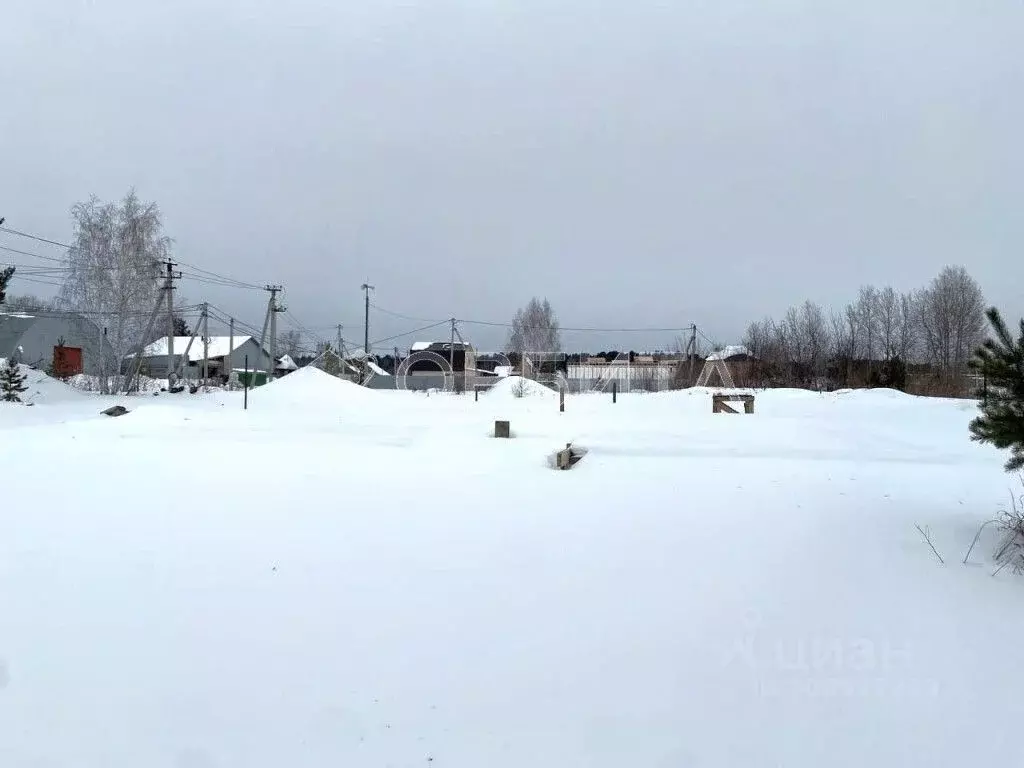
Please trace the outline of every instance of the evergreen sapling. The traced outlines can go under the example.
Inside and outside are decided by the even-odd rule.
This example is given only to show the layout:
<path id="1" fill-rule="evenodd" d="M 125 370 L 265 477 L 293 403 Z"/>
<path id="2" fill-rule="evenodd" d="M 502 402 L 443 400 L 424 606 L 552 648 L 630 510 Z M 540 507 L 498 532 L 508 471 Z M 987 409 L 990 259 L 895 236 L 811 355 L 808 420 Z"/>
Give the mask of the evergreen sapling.
<path id="1" fill-rule="evenodd" d="M 995 335 L 977 349 L 971 362 L 971 367 L 985 376 L 986 395 L 980 406 L 981 414 L 970 423 L 972 440 L 993 445 L 999 449 L 1010 449 L 1010 457 L 1005 466 L 1008 472 L 1024 469 L 1024 320 L 1020 320 L 1020 336 L 1014 339 L 998 311 L 993 307 L 986 313 Z"/>
<path id="2" fill-rule="evenodd" d="M 13 358 L 8 358 L 4 365 L 0 367 L 0 400 L 7 402 L 21 402 L 20 393 L 24 392 L 28 389 L 25 385 L 26 378 Z"/>

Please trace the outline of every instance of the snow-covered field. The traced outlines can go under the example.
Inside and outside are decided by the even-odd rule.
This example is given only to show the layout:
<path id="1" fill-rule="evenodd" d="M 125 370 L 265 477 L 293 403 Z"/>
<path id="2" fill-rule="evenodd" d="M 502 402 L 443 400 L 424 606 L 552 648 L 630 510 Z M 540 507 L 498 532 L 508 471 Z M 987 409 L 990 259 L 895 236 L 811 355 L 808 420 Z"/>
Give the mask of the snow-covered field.
<path id="1" fill-rule="evenodd" d="M 998 452 L 967 440 L 973 402 L 913 398 L 886 390 L 823 395 L 799 391 L 759 392 L 755 415 L 711 415 L 709 391 L 569 398 L 564 415 L 549 391 L 516 399 L 511 380 L 481 398 L 369 391 L 307 368 L 251 394 L 247 412 L 240 392 L 126 398 L 131 414 L 113 420 L 97 413 L 117 399 L 83 395 L 41 380 L 31 408 L 0 404 L 0 767 L 9 768 L 503 767 L 552 766 L 803 768 L 1011 765 L 1018 763 L 1024 675 L 1024 580 L 1006 571 L 991 577 L 992 529 L 983 536 L 968 566 L 960 562 L 979 525 L 1004 507 L 1011 485 Z M 550 470 L 547 457 L 570 440 L 590 450 L 570 473 Z M 489 437 L 495 418 L 511 420 L 514 440 Z M 914 527 L 928 528 L 946 564 L 941 566 Z"/>

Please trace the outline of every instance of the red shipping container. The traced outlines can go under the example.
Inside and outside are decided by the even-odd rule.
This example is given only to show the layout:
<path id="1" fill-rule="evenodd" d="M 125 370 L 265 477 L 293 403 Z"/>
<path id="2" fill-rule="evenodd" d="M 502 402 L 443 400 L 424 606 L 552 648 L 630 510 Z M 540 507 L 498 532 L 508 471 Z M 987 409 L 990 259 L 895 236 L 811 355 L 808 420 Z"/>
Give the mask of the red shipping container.
<path id="1" fill-rule="evenodd" d="M 53 367 L 54 375 L 59 378 L 64 378 L 83 373 L 83 357 L 82 348 L 62 346 L 54 347 L 53 358 Z"/>

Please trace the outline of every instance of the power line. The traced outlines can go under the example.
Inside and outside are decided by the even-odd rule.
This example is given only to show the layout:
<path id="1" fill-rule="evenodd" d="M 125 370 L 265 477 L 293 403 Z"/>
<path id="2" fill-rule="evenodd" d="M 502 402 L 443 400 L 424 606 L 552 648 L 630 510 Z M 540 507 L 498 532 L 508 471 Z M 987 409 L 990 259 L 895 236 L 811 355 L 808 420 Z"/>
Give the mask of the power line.
<path id="1" fill-rule="evenodd" d="M 213 318 L 225 325 L 230 325 L 232 319 L 231 314 L 220 308 L 208 305 L 208 314 Z M 249 332 L 249 334 L 258 338 L 261 334 L 261 330 L 234 317 L 235 327 Z"/>
<path id="2" fill-rule="evenodd" d="M 716 345 L 714 341 L 709 338 L 697 327 L 697 333 L 710 345 L 713 350 Z"/>
<path id="3" fill-rule="evenodd" d="M 641 333 L 679 332 L 686 329 L 682 326 L 672 327 L 643 327 L 621 328 L 579 327 L 560 326 L 558 330 L 573 332 L 595 332 L 616 333 L 620 332 Z M 371 303 L 371 307 L 380 312 L 401 319 L 417 322 L 437 323 L 442 324 L 451 321 L 412 316 L 381 307 L 375 303 Z M 513 323 L 466 319 L 457 318 L 459 323 L 504 328 L 514 328 Z M 527 326 L 524 330 L 532 330 L 534 326 Z M 537 328 L 547 328 L 547 326 L 537 326 Z"/>
<path id="4" fill-rule="evenodd" d="M 6 246 L 0 245 L 0 250 L 41 259 L 46 260 L 63 263 L 63 258 L 48 256 L 46 256 L 32 252 L 25 251 Z"/>
<path id="5" fill-rule="evenodd" d="M 197 275 L 182 271 L 182 279 L 209 285 L 248 290 L 263 290 L 256 287 L 234 281 Z"/>
<path id="6" fill-rule="evenodd" d="M 370 343 L 371 348 L 381 343 L 401 338 L 428 330 L 437 327 L 448 324 L 451 320 L 446 320 L 444 321 L 440 321 L 427 326 L 391 336 L 375 340 Z"/>
<path id="7" fill-rule="evenodd" d="M 259 286 L 232 278 L 204 269 L 183 261 L 179 261 L 180 264 L 196 271 L 207 277 L 221 281 L 230 287 L 235 287 L 256 290 L 264 290 Z"/>
<path id="8" fill-rule="evenodd" d="M 323 339 L 308 329 L 292 314 L 290 310 L 286 310 L 284 314 L 296 327 L 297 329 L 318 342 L 322 342 Z"/>
<path id="9" fill-rule="evenodd" d="M 63 310 L 55 308 L 26 310 L 25 313 L 37 316 L 59 318 L 68 318 L 83 317 L 87 318 L 138 317 L 147 317 L 151 314 L 151 310 L 124 312 L 126 313 L 91 310 Z M 201 309 L 201 305 L 191 305 L 177 308 L 175 312 L 184 316 L 192 316 Z"/>
<path id="10" fill-rule="evenodd" d="M 179 264 L 190 268 L 208 277 L 223 281 L 225 287 L 233 287 L 262 290 L 261 287 L 204 269 L 190 263 L 179 260 Z M 60 247 L 69 250 L 75 250 L 74 246 L 8 227 L 0 226 L 0 231 L 10 234 L 31 239 L 40 242 Z M 50 257 L 0 246 L 2 249 L 53 261 L 63 261 L 63 259 L 55 257 Z M 116 269 L 116 267 L 104 267 L 111 269 Z"/>
<path id="11" fill-rule="evenodd" d="M 62 284 L 57 282 L 41 280 L 36 278 L 28 277 L 15 273 L 12 279 L 16 279 L 37 284 L 58 287 L 62 287 Z"/>
<path id="12" fill-rule="evenodd" d="M 425 322 L 430 323 L 437 322 L 439 323 L 450 322 L 450 320 L 438 320 L 434 318 L 429 318 L 415 317 L 392 311 L 379 306 L 371 302 L 370 306 L 382 313 L 401 319 L 417 322 Z"/>
<path id="13" fill-rule="evenodd" d="M 0 226 L 0 231 L 27 238 L 37 241 L 53 245 L 70 250 L 74 247 L 65 243 L 52 240 L 4 226 Z"/>
<path id="14" fill-rule="evenodd" d="M 605 333 L 640 333 L 679 332 L 686 329 L 680 326 L 655 328 L 653 327 L 613 328 L 583 327 L 575 327 L 559 326 L 558 331 Z M 475 320 L 458 319 L 459 323 L 505 328 L 515 328 L 515 324 L 498 322 Z M 550 326 L 522 326 L 523 330 L 545 330 Z"/>
<path id="15" fill-rule="evenodd" d="M 65 269 L 53 267 L 43 267 L 36 265 L 27 265 L 12 263 L 5 264 L 16 269 L 16 276 L 21 275 L 43 275 L 56 277 L 63 274 L 67 274 Z"/>

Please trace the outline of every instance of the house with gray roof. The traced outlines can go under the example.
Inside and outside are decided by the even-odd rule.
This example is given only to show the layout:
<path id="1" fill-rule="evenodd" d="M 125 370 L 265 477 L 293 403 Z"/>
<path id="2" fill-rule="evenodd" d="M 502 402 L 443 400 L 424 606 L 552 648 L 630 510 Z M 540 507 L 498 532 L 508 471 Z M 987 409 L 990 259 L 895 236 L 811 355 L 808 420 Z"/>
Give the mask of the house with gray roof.
<path id="1" fill-rule="evenodd" d="M 168 355 L 168 338 L 164 335 L 142 349 L 142 373 L 157 378 L 167 378 L 170 373 L 180 370 L 186 379 L 195 381 L 203 377 L 204 345 L 202 337 L 176 336 L 173 342 L 173 356 Z M 249 371 L 267 371 L 272 362 L 268 351 L 260 345 L 259 340 L 251 336 L 212 336 L 207 339 L 205 347 L 206 366 L 211 378 L 227 379 L 230 371 L 241 372 L 247 364 Z M 125 355 L 125 364 L 129 366 L 135 361 L 135 354 Z M 187 360 L 182 364 L 187 352 Z"/>

